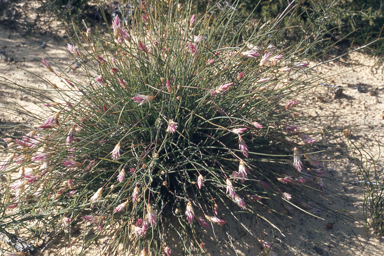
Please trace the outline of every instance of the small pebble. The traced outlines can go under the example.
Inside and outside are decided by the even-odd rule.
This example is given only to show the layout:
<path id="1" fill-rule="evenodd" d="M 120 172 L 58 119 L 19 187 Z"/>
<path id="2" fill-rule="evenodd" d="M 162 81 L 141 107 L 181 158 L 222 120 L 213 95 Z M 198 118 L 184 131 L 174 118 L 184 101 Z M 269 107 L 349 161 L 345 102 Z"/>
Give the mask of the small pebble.
<path id="1" fill-rule="evenodd" d="M 338 88 L 334 90 L 334 98 L 340 98 L 342 96 L 343 90 L 342 88 Z"/>
<path id="2" fill-rule="evenodd" d="M 323 255 L 327 256 L 328 254 L 325 250 L 316 246 L 313 247 L 313 248 L 319 255 Z"/>
<path id="3" fill-rule="evenodd" d="M 43 42 L 40 47 L 40 48 L 44 49 L 46 46 L 46 42 Z"/>
<path id="4" fill-rule="evenodd" d="M 331 166 L 329 169 L 331 172 L 335 172 L 335 171 Z"/>
<path id="5" fill-rule="evenodd" d="M 357 89 L 359 93 L 362 93 L 363 91 L 362 87 L 359 85 L 358 85 Z"/>
<path id="6" fill-rule="evenodd" d="M 344 136 L 348 138 L 352 137 L 351 136 L 351 130 L 347 128 L 348 129 L 344 129 L 343 132 Z"/>
<path id="7" fill-rule="evenodd" d="M 9 57 L 8 60 L 8 62 L 11 62 L 15 59 L 13 57 Z"/>

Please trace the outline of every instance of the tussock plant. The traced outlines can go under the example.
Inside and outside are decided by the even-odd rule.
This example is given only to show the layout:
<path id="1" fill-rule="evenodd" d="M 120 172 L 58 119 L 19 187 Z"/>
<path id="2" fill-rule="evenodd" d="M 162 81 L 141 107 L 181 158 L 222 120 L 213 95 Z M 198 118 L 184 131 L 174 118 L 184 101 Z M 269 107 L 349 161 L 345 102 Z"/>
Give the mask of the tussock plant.
<path id="1" fill-rule="evenodd" d="M 41 97 L 42 115 L 32 114 L 38 123 L 33 130 L 21 136 L 6 137 L 8 157 L 1 162 L 2 192 L 0 231 L 12 239 L 14 230 L 19 229 L 32 242 L 49 234 L 64 234 L 67 247 L 81 246 L 80 255 L 100 237 L 110 237 L 101 250 L 108 255 L 164 255 L 171 255 L 174 243 L 166 239 L 172 231 L 181 242 L 183 254 L 197 254 L 206 252 L 199 234 L 203 228 L 213 233 L 231 219 L 251 233 L 237 215 L 247 213 L 275 229 L 280 229 L 265 216 L 266 212 L 290 212 L 294 207 L 314 216 L 318 210 L 301 196 L 308 189 L 321 193 L 323 187 L 319 162 L 313 157 L 315 141 L 297 127 L 306 119 L 295 111 L 298 96 L 311 86 L 317 78 L 312 75 L 304 59 L 312 44 L 304 41 L 286 49 L 279 48 L 279 37 L 284 29 L 278 26 L 287 13 L 282 14 L 267 26 L 257 26 L 245 20 L 241 27 L 232 25 L 237 13 L 232 9 L 222 10 L 214 17 L 209 10 L 205 15 L 195 16 L 186 4 L 171 3 L 151 2 L 136 8 L 134 18 L 128 22 L 116 16 L 108 35 L 102 35 L 89 28 L 78 29 L 77 37 L 67 48 L 75 60 L 70 70 L 61 71 L 51 65 L 52 60 L 43 59 L 43 65 L 63 82 L 62 86 L 50 83 L 57 98 Z M 266 251 L 271 247 L 269 243 L 257 237 Z M 238 31 L 247 32 L 249 36 L 245 39 L 237 36 Z M 83 235 L 73 232 L 80 229 Z"/>

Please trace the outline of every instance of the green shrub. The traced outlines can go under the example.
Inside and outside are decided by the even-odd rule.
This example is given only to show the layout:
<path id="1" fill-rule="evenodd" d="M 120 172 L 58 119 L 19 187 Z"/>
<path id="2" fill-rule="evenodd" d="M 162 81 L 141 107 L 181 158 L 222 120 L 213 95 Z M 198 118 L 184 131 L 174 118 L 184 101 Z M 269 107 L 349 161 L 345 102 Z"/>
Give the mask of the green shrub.
<path id="1" fill-rule="evenodd" d="M 205 250 L 200 245 L 200 229 L 224 224 L 233 218 L 244 228 L 249 231 L 236 216 L 243 212 L 270 223 L 264 215 L 266 210 L 278 213 L 281 208 L 291 211 L 291 204 L 298 208 L 308 199 L 303 197 L 307 188 L 320 193 L 323 188 L 321 173 L 314 169 L 322 166 L 312 157 L 315 142 L 296 127 L 307 118 L 295 113 L 296 97 L 304 92 L 317 78 L 311 75 L 304 59 L 306 53 L 314 44 L 304 41 L 290 49 L 272 45 L 273 41 L 279 42 L 285 28 L 275 22 L 272 27 L 252 27 L 238 25 L 234 10 L 218 11 L 214 9 L 194 20 L 188 5 L 163 5 L 159 2 L 155 5 L 147 4 L 136 14 L 132 29 L 128 31 L 116 18 L 109 38 L 94 31 L 78 32 L 77 43 L 67 45 L 77 63 L 70 74 L 56 71 L 46 59 L 42 60 L 48 70 L 61 78 L 66 87 L 62 88 L 52 84 L 60 100 L 41 99 L 46 114 L 36 117 L 40 124 L 32 131 L 21 138 L 6 138 L 10 155 L 2 166 L 6 180 L 6 194 L 0 207 L 1 213 L 0 231 L 10 233 L 17 228 L 26 227 L 26 237 L 43 237 L 45 230 L 65 231 L 68 246 L 81 241 L 84 251 L 102 234 L 111 237 L 104 251 L 110 255 L 150 250 L 156 255 L 173 248 L 166 243 L 169 232 L 173 231 L 179 234 L 185 254 L 196 254 Z M 85 222 L 90 226 L 83 226 L 84 236 L 74 234 L 70 229 Z M 244 42 L 239 35 L 244 26 L 250 35 Z M 314 216 L 318 208 L 307 205 L 304 211 Z M 94 236 L 86 235 L 89 228 L 94 229 Z M 270 246 L 266 242 L 260 241 L 267 251 Z M 311 173 L 307 173 L 307 167 L 313 167 Z M 303 153 L 309 153 L 304 160 Z M 218 16 L 210 15 L 216 11 Z"/>

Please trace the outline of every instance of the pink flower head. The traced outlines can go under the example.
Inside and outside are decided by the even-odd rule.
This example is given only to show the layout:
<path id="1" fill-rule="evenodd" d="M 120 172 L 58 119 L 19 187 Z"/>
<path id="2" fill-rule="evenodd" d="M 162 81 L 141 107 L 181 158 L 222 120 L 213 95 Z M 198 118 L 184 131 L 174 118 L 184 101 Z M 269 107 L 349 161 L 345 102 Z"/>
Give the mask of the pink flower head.
<path id="1" fill-rule="evenodd" d="M 238 172 L 240 177 L 245 178 L 247 178 L 247 168 L 246 168 L 243 160 L 241 158 L 239 166 L 239 170 Z"/>
<path id="2" fill-rule="evenodd" d="M 167 77 L 166 82 L 166 87 L 169 93 L 173 92 L 172 91 L 172 86 L 169 79 Z"/>
<path id="3" fill-rule="evenodd" d="M 297 171 L 301 172 L 302 168 L 302 163 L 300 159 L 300 155 L 298 150 L 295 146 L 294 151 L 294 156 L 293 165 L 296 169 Z"/>
<path id="4" fill-rule="evenodd" d="M 195 216 L 196 219 L 200 225 L 206 228 L 209 228 L 210 227 L 208 223 L 206 222 L 204 218 L 196 215 Z"/>
<path id="5" fill-rule="evenodd" d="M 283 197 L 283 198 L 287 200 L 291 200 L 292 197 L 291 194 L 285 192 L 284 191 L 282 195 Z"/>
<path id="6" fill-rule="evenodd" d="M 6 143 L 10 143 L 14 140 L 11 138 L 3 138 L 3 139 Z"/>
<path id="7" fill-rule="evenodd" d="M 149 22 L 150 18 L 148 16 L 144 15 L 142 15 L 142 18 L 144 22 Z"/>
<path id="8" fill-rule="evenodd" d="M 116 213 L 123 211 L 128 205 L 129 203 L 128 199 L 126 202 L 120 204 L 115 208 L 113 212 Z"/>
<path id="9" fill-rule="evenodd" d="M 288 125 L 284 127 L 285 130 L 289 132 L 298 132 L 299 130 L 299 128 L 297 126 L 293 125 Z"/>
<path id="10" fill-rule="evenodd" d="M 260 54 L 257 50 L 247 50 L 249 51 L 242 52 L 241 55 L 248 58 L 255 58 L 261 55 Z"/>
<path id="11" fill-rule="evenodd" d="M 287 184 L 292 182 L 293 181 L 292 177 L 288 176 L 287 177 L 281 178 L 277 178 L 278 181 L 284 184 Z"/>
<path id="12" fill-rule="evenodd" d="M 121 182 L 124 180 L 125 176 L 125 169 L 123 168 L 122 167 L 121 171 L 120 171 L 118 176 L 117 177 L 118 181 Z"/>
<path id="13" fill-rule="evenodd" d="M 33 183 L 40 179 L 41 177 L 32 173 L 27 173 L 29 174 L 25 174 L 24 179 L 29 183 Z"/>
<path id="14" fill-rule="evenodd" d="M 286 67 L 280 68 L 279 71 L 284 72 L 290 72 L 291 71 L 291 67 L 290 69 L 287 65 Z"/>
<path id="15" fill-rule="evenodd" d="M 247 146 L 245 142 L 242 138 L 241 135 L 237 135 L 239 136 L 239 148 L 243 154 L 244 156 L 248 158 L 248 150 Z"/>
<path id="16" fill-rule="evenodd" d="M 119 72 L 119 69 L 115 67 L 112 67 L 111 70 L 112 73 L 115 74 Z"/>
<path id="17" fill-rule="evenodd" d="M 170 256 L 172 251 L 171 250 L 167 245 L 164 249 L 164 253 L 168 256 Z"/>
<path id="18" fill-rule="evenodd" d="M 68 43 L 67 44 L 68 50 L 72 53 L 76 53 L 76 48 L 72 45 Z"/>
<path id="19" fill-rule="evenodd" d="M 262 181 L 260 182 L 263 187 L 267 189 L 270 189 L 272 187 L 266 182 Z"/>
<path id="20" fill-rule="evenodd" d="M 135 202 L 139 194 L 139 190 L 138 186 L 135 186 L 132 196 L 132 202 Z"/>
<path id="21" fill-rule="evenodd" d="M 25 148 L 30 146 L 29 143 L 26 142 L 18 139 L 16 139 L 16 142 L 21 148 Z"/>
<path id="22" fill-rule="evenodd" d="M 192 29 L 194 25 L 196 17 L 197 16 L 193 15 L 192 16 L 190 20 L 190 28 Z"/>
<path id="23" fill-rule="evenodd" d="M 294 179 L 300 183 L 305 183 L 307 180 L 305 178 L 301 177 Z"/>
<path id="24" fill-rule="evenodd" d="M 243 80 L 244 75 L 243 72 L 240 72 L 237 77 L 237 79 L 239 82 L 242 78 Z"/>
<path id="25" fill-rule="evenodd" d="M 148 52 L 148 48 L 146 46 L 143 42 L 139 41 L 139 49 L 144 52 Z"/>
<path id="26" fill-rule="evenodd" d="M 44 58 L 42 58 L 42 61 L 45 67 L 51 72 L 55 72 L 48 61 Z"/>
<path id="27" fill-rule="evenodd" d="M 120 20 L 118 16 L 119 15 L 116 15 L 113 21 L 112 25 L 113 29 L 117 29 L 120 28 Z"/>
<path id="28" fill-rule="evenodd" d="M 80 218 L 84 219 L 86 222 L 96 223 L 94 222 L 96 218 L 97 220 L 98 218 L 92 215 L 86 215 Z"/>
<path id="29" fill-rule="evenodd" d="M 149 203 L 147 207 L 147 212 L 146 219 L 148 220 L 149 224 L 154 225 L 156 225 L 157 221 L 157 216 L 153 209 L 152 208 L 152 207 Z"/>
<path id="30" fill-rule="evenodd" d="M 197 182 L 197 183 L 200 190 L 202 186 L 204 181 L 204 177 L 200 174 L 199 174 Z"/>
<path id="31" fill-rule="evenodd" d="M 214 207 L 214 214 L 217 215 L 218 215 L 218 211 L 219 209 L 217 204 L 215 202 Z"/>
<path id="32" fill-rule="evenodd" d="M 120 78 L 119 77 L 119 81 L 120 85 L 124 88 L 127 88 L 127 83 L 124 79 Z"/>
<path id="33" fill-rule="evenodd" d="M 202 38 L 202 36 L 200 35 L 196 36 L 194 38 L 194 43 L 199 44 L 201 42 Z"/>
<path id="34" fill-rule="evenodd" d="M 277 64 L 277 62 L 284 56 L 280 55 L 276 55 L 271 58 L 271 63 L 272 61 L 273 65 Z"/>
<path id="35" fill-rule="evenodd" d="M 302 139 L 305 144 L 311 144 L 317 141 L 313 139 L 311 139 L 308 135 L 301 133 L 299 133 L 298 136 Z"/>
<path id="36" fill-rule="evenodd" d="M 69 145 L 73 142 L 73 138 L 75 134 L 75 126 L 77 125 L 73 125 L 69 131 L 67 135 L 66 144 L 67 146 L 71 146 Z"/>
<path id="37" fill-rule="evenodd" d="M 62 220 L 63 224 L 64 227 L 68 227 L 70 225 L 71 219 L 66 217 L 65 216 Z"/>
<path id="38" fill-rule="evenodd" d="M 10 204 L 12 205 L 7 206 L 7 209 L 12 209 L 17 207 L 19 205 L 16 203 L 14 204 Z"/>
<path id="39" fill-rule="evenodd" d="M 251 195 L 250 198 L 257 201 L 260 201 L 262 198 L 256 195 Z"/>
<path id="40" fill-rule="evenodd" d="M 238 135 L 243 133 L 243 132 L 247 130 L 247 128 L 235 128 L 230 131 Z"/>
<path id="41" fill-rule="evenodd" d="M 276 48 L 273 44 L 269 44 L 271 45 L 268 45 L 267 49 L 268 51 L 272 51 L 272 52 L 276 50 Z"/>
<path id="42" fill-rule="evenodd" d="M 106 63 L 107 61 L 104 60 L 101 56 L 97 56 L 98 61 L 102 63 Z"/>
<path id="43" fill-rule="evenodd" d="M 143 104 L 151 101 L 155 98 L 154 96 L 142 95 L 136 95 L 136 96 L 131 99 L 140 105 L 137 106 L 139 106 Z"/>
<path id="44" fill-rule="evenodd" d="M 208 59 L 206 63 L 208 65 L 210 65 L 214 63 L 214 60 L 212 59 Z"/>
<path id="45" fill-rule="evenodd" d="M 167 126 L 166 132 L 175 133 L 178 127 L 178 126 L 177 122 L 175 122 L 171 119 L 169 119 L 168 124 L 168 128 Z"/>
<path id="46" fill-rule="evenodd" d="M 285 107 L 285 109 L 288 109 L 293 107 L 297 105 L 298 105 L 299 101 L 297 100 L 295 101 L 290 101 Z"/>
<path id="47" fill-rule="evenodd" d="M 271 247 L 271 245 L 267 242 L 263 240 L 260 241 L 263 248 L 265 248 L 270 249 Z"/>
<path id="48" fill-rule="evenodd" d="M 68 179 L 67 183 L 69 188 L 72 189 L 74 189 L 74 185 L 71 179 Z"/>
<path id="49" fill-rule="evenodd" d="M 111 152 L 112 156 L 112 158 L 116 160 L 120 158 L 120 151 L 121 145 L 119 141 Z"/>
<path id="50" fill-rule="evenodd" d="M 226 221 L 218 218 L 214 216 L 211 216 L 205 215 L 205 218 L 209 221 L 215 223 L 219 225 L 223 225 L 227 222 Z"/>
<path id="51" fill-rule="evenodd" d="M 122 38 L 127 41 L 130 41 L 130 37 L 127 31 L 123 29 L 120 29 L 119 31 Z"/>
<path id="52" fill-rule="evenodd" d="M 233 178 L 237 178 L 241 177 L 239 173 L 240 172 L 234 171 L 233 170 L 231 177 Z"/>
<path id="53" fill-rule="evenodd" d="M 148 227 L 148 223 L 142 219 L 140 219 L 142 218 L 138 219 L 135 226 L 134 227 L 134 232 L 136 235 L 137 236 L 144 236 L 146 232 L 146 230 Z"/>
<path id="54" fill-rule="evenodd" d="M 103 82 L 103 78 L 101 74 L 100 76 L 98 76 L 95 80 L 96 82 L 101 83 Z"/>
<path id="55" fill-rule="evenodd" d="M 256 128 L 261 129 L 263 128 L 262 125 L 257 122 L 252 122 L 252 123 Z"/>
<path id="56" fill-rule="evenodd" d="M 235 191 L 232 183 L 227 177 L 226 182 L 226 193 L 230 195 L 230 198 L 231 196 L 234 200 L 235 196 Z"/>
<path id="57" fill-rule="evenodd" d="M 82 163 L 76 161 L 71 158 L 67 160 L 62 162 L 66 167 L 73 168 L 82 166 Z"/>
<path id="58" fill-rule="evenodd" d="M 90 171 L 94 164 L 95 164 L 95 160 L 92 160 L 84 170 L 84 172 L 86 172 Z"/>
<path id="59" fill-rule="evenodd" d="M 46 153 L 42 152 L 44 153 L 40 153 L 31 159 L 33 161 L 39 161 L 43 162 L 49 160 L 49 159 L 51 156 L 51 154 L 50 153 Z"/>
<path id="60" fill-rule="evenodd" d="M 193 221 L 195 214 L 193 210 L 192 203 L 189 201 L 187 205 L 185 214 L 189 223 L 192 224 L 193 222 Z"/>
<path id="61" fill-rule="evenodd" d="M 237 194 L 235 194 L 234 200 L 239 207 L 243 209 L 246 209 L 246 206 L 244 200 Z"/>
<path id="62" fill-rule="evenodd" d="M 271 55 L 271 52 L 267 52 L 269 53 L 264 54 L 261 60 L 260 59 L 260 63 L 259 66 L 261 67 L 268 62 Z"/>
<path id="63" fill-rule="evenodd" d="M 154 42 L 153 40 L 153 45 L 157 47 L 159 44 L 159 43 L 156 39 Z"/>
<path id="64" fill-rule="evenodd" d="M 309 65 L 309 63 L 303 62 L 297 64 L 296 63 L 295 68 L 303 68 Z"/>
<path id="65" fill-rule="evenodd" d="M 56 126 L 60 124 L 59 123 L 58 119 L 61 112 L 62 111 L 57 112 L 56 114 L 52 115 L 49 117 L 48 118 L 43 125 L 38 128 L 40 128 L 44 129 L 56 127 Z"/>
<path id="66" fill-rule="evenodd" d="M 227 83 L 229 84 L 225 84 L 218 87 L 213 91 L 211 91 L 211 96 L 217 95 L 215 94 L 217 93 L 221 93 L 225 91 L 229 88 L 229 86 L 233 85 L 233 83 Z"/>
<path id="67" fill-rule="evenodd" d="M 189 51 L 192 55 L 193 54 L 196 52 L 196 46 L 192 43 L 191 43 L 187 46 L 189 46 Z"/>
<path id="68" fill-rule="evenodd" d="M 101 198 L 103 190 L 103 188 L 99 188 L 94 195 L 90 198 L 90 202 L 92 203 L 96 201 Z"/>

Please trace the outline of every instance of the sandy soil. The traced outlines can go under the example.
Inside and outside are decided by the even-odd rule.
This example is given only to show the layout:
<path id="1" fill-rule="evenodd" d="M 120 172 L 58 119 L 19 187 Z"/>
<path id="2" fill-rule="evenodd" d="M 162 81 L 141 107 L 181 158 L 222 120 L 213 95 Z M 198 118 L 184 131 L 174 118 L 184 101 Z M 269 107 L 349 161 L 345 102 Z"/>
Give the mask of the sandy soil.
<path id="1" fill-rule="evenodd" d="M 281 229 L 285 236 L 272 229 L 264 222 L 259 222 L 248 216 L 241 216 L 246 226 L 257 235 L 252 236 L 240 229 L 234 220 L 226 225 L 215 229 L 218 240 L 214 238 L 212 231 L 203 232 L 201 237 L 210 255 L 261 255 L 261 249 L 256 237 L 272 243 L 273 250 L 279 255 L 383 255 L 384 248 L 383 239 L 364 226 L 363 217 L 363 189 L 353 183 L 359 180 L 357 167 L 351 159 L 353 151 L 349 149 L 350 143 L 347 138 L 339 136 L 346 127 L 351 130 L 351 141 L 358 142 L 372 154 L 379 157 L 379 143 L 384 143 L 384 111 L 384 66 L 376 65 L 377 59 L 360 53 L 352 53 L 345 58 L 316 68 L 318 73 L 329 77 L 328 84 L 340 85 L 344 90 L 341 98 L 335 99 L 330 89 L 321 86 L 313 89 L 301 102 L 302 111 L 309 111 L 313 118 L 307 125 L 307 129 L 325 132 L 317 138 L 318 142 L 331 149 L 322 155 L 326 169 L 326 173 L 324 178 L 325 190 L 318 203 L 328 207 L 330 211 L 322 211 L 319 215 L 323 220 L 311 217 L 295 210 L 291 222 L 271 216 Z M 42 57 L 48 58 L 64 70 L 70 63 L 70 59 L 65 49 L 65 37 L 58 41 L 46 35 L 34 35 L 30 37 L 24 37 L 14 30 L 0 27 L 0 46 L 13 61 L 0 60 L 0 75 L 18 83 L 32 85 L 38 88 L 50 88 L 47 84 L 33 74 L 53 79 L 54 77 L 45 70 L 41 62 Z M 34 103 L 33 99 L 18 91 L 12 90 L 0 83 L 0 122 L 33 122 L 26 117 L 16 115 L 7 110 L 14 104 L 19 104 L 32 111 L 42 111 Z M 63 241 L 63 237 L 59 236 L 44 252 L 36 255 L 76 255 L 76 243 L 69 251 Z M 84 255 L 100 255 L 99 246 Z M 174 244 L 174 255 L 178 255 L 179 244 Z M 343 213 L 351 218 L 343 218 L 335 213 Z M 99 240 L 100 246 L 109 237 L 105 237 Z M 39 47 L 44 42 L 48 43 L 45 49 Z M 362 93 L 357 90 L 358 86 L 362 87 Z M 378 162 L 383 165 L 383 158 Z"/>

